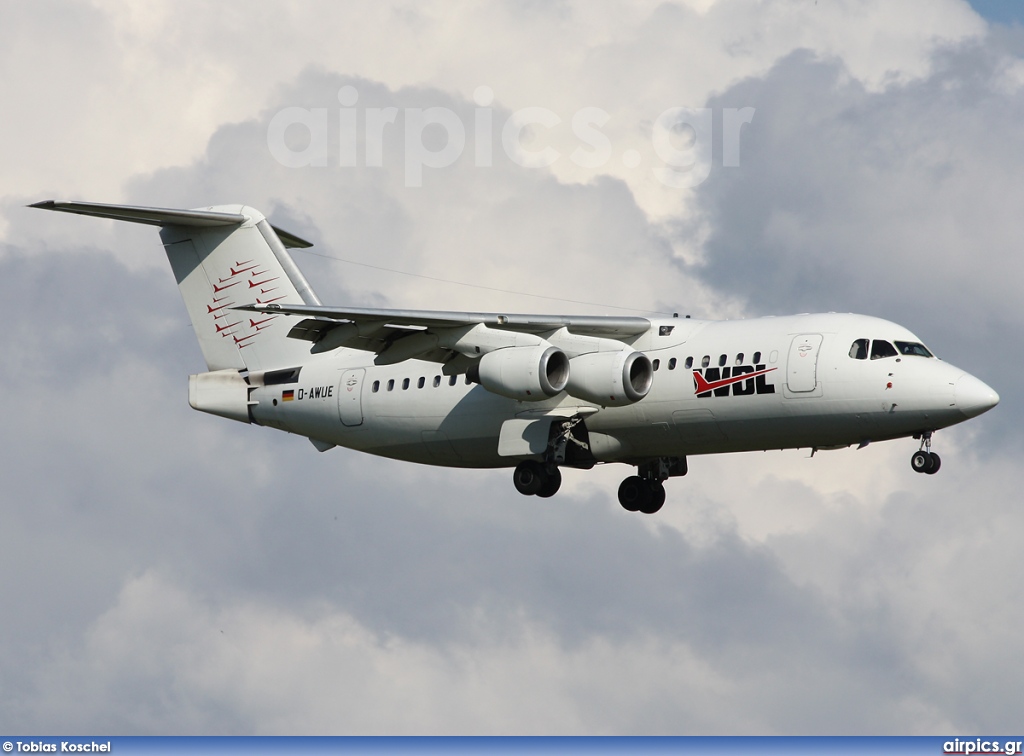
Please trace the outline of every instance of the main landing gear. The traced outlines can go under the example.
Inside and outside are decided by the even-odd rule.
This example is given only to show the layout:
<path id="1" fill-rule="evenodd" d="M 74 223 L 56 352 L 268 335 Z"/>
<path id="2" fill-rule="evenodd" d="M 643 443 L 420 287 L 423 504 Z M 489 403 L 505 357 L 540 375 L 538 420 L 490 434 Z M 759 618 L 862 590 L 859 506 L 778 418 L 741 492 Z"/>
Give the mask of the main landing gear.
<path id="1" fill-rule="evenodd" d="M 561 472 L 555 464 L 546 464 L 532 460 L 526 460 L 518 464 L 513 475 L 513 482 L 518 492 L 524 495 L 536 495 L 542 498 L 547 498 L 552 496 L 559 490 L 562 480 Z"/>
<path id="2" fill-rule="evenodd" d="M 661 457 L 638 464 L 638 475 L 628 477 L 619 485 L 618 498 L 621 505 L 626 511 L 653 514 L 659 511 L 665 503 L 666 495 L 663 482 L 670 477 L 686 475 L 687 471 L 686 457 Z"/>
<path id="3" fill-rule="evenodd" d="M 532 460 L 525 460 L 519 463 L 513 472 L 513 481 L 517 491 L 524 495 L 534 495 L 544 498 L 552 497 L 559 489 L 563 480 L 558 465 L 567 464 L 571 466 L 588 468 L 593 466 L 593 457 L 590 453 L 587 431 L 583 421 L 583 415 L 552 421 L 549 431 L 548 446 L 544 455 L 544 461 Z"/>
<path id="4" fill-rule="evenodd" d="M 521 461 L 514 469 L 513 482 L 518 492 L 525 495 L 547 498 L 552 496 L 560 489 L 562 478 L 559 465 L 588 469 L 596 463 L 589 449 L 589 437 L 581 416 L 556 420 L 550 425 L 548 444 L 542 459 L 529 459 Z M 633 461 L 637 466 L 637 474 L 626 478 L 618 488 L 618 500 L 626 511 L 654 514 L 662 508 L 666 499 L 664 481 L 671 477 L 687 475 L 687 461 L 685 457 L 659 457 Z"/>
<path id="5" fill-rule="evenodd" d="M 931 451 L 931 440 L 932 432 L 928 431 L 921 434 L 921 449 L 912 455 L 911 462 L 912 469 L 917 473 L 933 474 L 937 473 L 941 465 L 941 460 L 938 454 Z"/>
<path id="6" fill-rule="evenodd" d="M 618 499 L 623 508 L 631 512 L 640 512 L 646 514 L 653 514 L 659 511 L 665 502 L 666 496 L 663 481 L 645 479 L 639 476 L 629 476 L 621 483 L 618 490 Z"/>

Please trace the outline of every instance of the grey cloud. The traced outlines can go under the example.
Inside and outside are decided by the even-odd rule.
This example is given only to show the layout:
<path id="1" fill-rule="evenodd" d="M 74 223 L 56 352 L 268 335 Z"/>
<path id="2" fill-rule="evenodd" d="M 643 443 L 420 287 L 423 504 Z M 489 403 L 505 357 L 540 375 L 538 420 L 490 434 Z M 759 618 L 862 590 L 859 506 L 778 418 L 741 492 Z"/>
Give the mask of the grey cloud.
<path id="1" fill-rule="evenodd" d="M 714 106 L 755 106 L 755 121 L 744 127 L 740 168 L 718 169 L 699 190 L 698 202 L 712 224 L 704 264 L 690 271 L 723 292 L 746 296 L 751 312 L 761 314 L 831 310 L 865 312 L 896 320 L 916 331 L 939 354 L 997 386 L 1005 401 L 997 414 L 985 421 L 1005 444 L 1012 430 L 1004 424 L 1020 417 L 1014 390 L 1023 365 L 1020 350 L 1008 349 L 1022 315 L 1015 283 L 1023 272 L 1017 250 L 1020 233 L 1017 209 L 1024 197 L 1019 181 L 1021 145 L 1019 124 L 1024 113 L 1024 96 L 1004 80 L 1008 50 L 978 45 L 937 53 L 931 76 L 872 94 L 846 76 L 840 64 L 798 52 L 781 61 L 766 77 L 744 81 L 717 97 Z"/>

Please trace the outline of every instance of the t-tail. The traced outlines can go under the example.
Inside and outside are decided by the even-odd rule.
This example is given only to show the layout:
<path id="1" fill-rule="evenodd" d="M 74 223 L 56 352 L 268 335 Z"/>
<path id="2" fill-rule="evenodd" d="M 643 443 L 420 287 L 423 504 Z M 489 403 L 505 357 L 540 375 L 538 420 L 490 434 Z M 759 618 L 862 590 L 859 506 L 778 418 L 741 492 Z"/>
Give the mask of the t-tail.
<path id="1" fill-rule="evenodd" d="M 184 210 L 75 202 L 43 201 L 31 207 L 159 226 L 159 232 L 209 371 L 264 371 L 298 366 L 309 358 L 309 343 L 287 337 L 290 326 L 282 315 L 250 313 L 233 309 L 242 305 L 293 304 L 321 304 L 285 248 L 313 246 L 308 242 L 271 225 L 260 211 L 241 205 L 214 206 L 199 210 Z"/>

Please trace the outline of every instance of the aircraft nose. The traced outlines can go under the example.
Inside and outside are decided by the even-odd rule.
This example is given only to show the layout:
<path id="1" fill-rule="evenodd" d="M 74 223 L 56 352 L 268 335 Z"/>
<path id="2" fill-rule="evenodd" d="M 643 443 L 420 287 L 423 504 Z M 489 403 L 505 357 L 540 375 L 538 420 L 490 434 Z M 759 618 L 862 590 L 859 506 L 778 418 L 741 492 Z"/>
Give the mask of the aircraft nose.
<path id="1" fill-rule="evenodd" d="M 989 410 L 997 405 L 999 401 L 999 395 L 990 387 L 980 380 L 969 374 L 965 374 L 955 383 L 955 402 L 958 409 L 970 419 Z"/>

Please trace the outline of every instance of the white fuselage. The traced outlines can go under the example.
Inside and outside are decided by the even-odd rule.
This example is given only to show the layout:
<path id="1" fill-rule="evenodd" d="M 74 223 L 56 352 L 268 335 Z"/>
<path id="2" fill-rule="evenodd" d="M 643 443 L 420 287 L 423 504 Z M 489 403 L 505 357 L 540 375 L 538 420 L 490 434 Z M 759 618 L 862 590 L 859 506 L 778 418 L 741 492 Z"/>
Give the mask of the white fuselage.
<path id="1" fill-rule="evenodd" d="M 311 438 L 323 449 L 333 444 L 383 456 L 429 464 L 465 467 L 506 467 L 533 456 L 528 450 L 500 444 L 506 424 L 519 418 L 584 416 L 590 454 L 597 463 L 724 452 L 793 448 L 831 448 L 913 435 L 953 425 L 983 412 L 999 400 L 994 391 L 973 376 L 934 357 L 911 354 L 856 358 L 851 349 L 858 340 L 920 343 L 918 338 L 901 326 L 873 317 L 832 313 L 718 322 L 675 318 L 653 321 L 649 332 L 621 340 L 647 355 L 656 366 L 650 394 L 630 406 L 604 407 L 563 394 L 540 402 L 523 402 L 501 396 L 468 381 L 465 374 L 446 375 L 441 364 L 413 359 L 390 365 L 374 365 L 374 354 L 345 348 L 312 357 L 301 368 L 296 381 L 262 386 L 257 376 L 250 396 L 254 421 Z"/>

